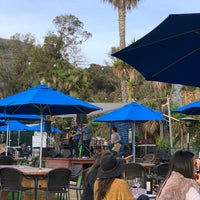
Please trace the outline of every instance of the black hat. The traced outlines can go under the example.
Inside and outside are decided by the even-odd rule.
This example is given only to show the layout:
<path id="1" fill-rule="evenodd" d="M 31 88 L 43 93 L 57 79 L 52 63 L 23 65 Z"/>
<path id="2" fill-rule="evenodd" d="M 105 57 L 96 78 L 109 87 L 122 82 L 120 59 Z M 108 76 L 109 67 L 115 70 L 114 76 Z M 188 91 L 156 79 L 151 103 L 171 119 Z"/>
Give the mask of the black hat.
<path id="1" fill-rule="evenodd" d="M 100 169 L 97 175 L 97 177 L 102 178 L 110 178 L 119 177 L 122 173 L 126 165 L 126 164 L 125 160 L 121 158 L 117 158 L 113 155 L 107 155 L 102 158 L 100 165 Z"/>

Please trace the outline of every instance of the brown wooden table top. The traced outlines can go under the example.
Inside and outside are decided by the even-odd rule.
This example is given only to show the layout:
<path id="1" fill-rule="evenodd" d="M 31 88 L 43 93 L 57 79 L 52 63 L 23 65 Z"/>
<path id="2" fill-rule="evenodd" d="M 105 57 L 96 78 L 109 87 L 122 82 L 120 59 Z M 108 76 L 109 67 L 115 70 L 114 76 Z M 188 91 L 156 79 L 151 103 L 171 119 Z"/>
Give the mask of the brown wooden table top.
<path id="1" fill-rule="evenodd" d="M 54 158 L 50 157 L 44 157 L 41 159 L 46 160 L 64 160 L 75 161 L 79 161 L 77 160 L 82 161 L 94 161 L 94 158 L 68 158 L 58 157 Z"/>
<path id="2" fill-rule="evenodd" d="M 52 168 L 40 168 L 42 169 L 38 168 L 24 165 L 0 165 L 0 169 L 5 167 L 14 168 L 19 170 L 25 174 L 25 175 L 36 176 L 42 176 L 47 174 Z"/>
<path id="3" fill-rule="evenodd" d="M 150 168 L 155 166 L 155 164 L 153 163 L 147 163 L 143 162 L 145 163 L 139 163 L 141 162 L 137 163 L 139 162 L 136 163 L 139 164 L 145 168 Z"/>

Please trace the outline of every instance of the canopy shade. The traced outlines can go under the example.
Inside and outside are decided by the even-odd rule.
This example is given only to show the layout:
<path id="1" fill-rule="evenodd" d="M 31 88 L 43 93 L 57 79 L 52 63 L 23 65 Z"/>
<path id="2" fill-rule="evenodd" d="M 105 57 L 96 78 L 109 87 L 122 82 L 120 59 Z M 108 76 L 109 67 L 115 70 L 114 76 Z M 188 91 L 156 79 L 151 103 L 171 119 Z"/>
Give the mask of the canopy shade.
<path id="1" fill-rule="evenodd" d="M 173 110 L 172 111 L 172 112 L 185 114 L 190 115 L 200 115 L 200 100 L 199 100 L 197 101 L 196 101 L 192 103 L 186 105 Z"/>
<path id="2" fill-rule="evenodd" d="M 171 14 L 159 25 L 149 33 L 136 42 L 121 50 L 111 55 L 122 60 L 132 66 L 144 76 L 146 80 L 155 81 L 165 82 L 169 83 L 186 85 L 198 87 L 200 86 L 200 81 L 199 77 L 200 69 L 199 63 L 200 51 L 200 13 L 192 13 L 190 14 Z"/>

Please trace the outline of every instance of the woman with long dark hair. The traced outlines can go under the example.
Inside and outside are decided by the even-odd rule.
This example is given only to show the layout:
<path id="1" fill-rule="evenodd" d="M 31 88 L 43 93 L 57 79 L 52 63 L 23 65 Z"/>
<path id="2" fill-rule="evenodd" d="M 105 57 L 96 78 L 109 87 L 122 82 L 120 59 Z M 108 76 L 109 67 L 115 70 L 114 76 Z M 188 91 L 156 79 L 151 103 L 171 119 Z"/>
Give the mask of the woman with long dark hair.
<path id="1" fill-rule="evenodd" d="M 94 198 L 93 191 L 94 181 L 95 183 L 97 173 L 100 166 L 100 161 L 103 156 L 113 154 L 109 151 L 100 151 L 102 152 L 97 152 L 94 156 L 95 161 L 94 161 L 93 165 L 89 168 L 87 170 L 85 173 L 83 184 L 83 192 L 81 196 L 81 200 L 93 200 Z"/>
<path id="2" fill-rule="evenodd" d="M 170 161 L 170 166 L 169 173 L 157 194 L 156 200 L 200 200 L 200 185 L 196 182 L 195 178 L 196 168 L 196 164 L 197 164 L 193 153 L 189 151 L 177 151 L 172 157 Z"/>

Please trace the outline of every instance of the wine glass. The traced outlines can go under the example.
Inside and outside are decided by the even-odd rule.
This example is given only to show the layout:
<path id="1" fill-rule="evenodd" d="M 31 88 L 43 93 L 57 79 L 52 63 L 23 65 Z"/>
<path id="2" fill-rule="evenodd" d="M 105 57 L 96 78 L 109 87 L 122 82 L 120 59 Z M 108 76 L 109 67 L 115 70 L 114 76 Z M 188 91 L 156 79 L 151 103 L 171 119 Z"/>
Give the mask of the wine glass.
<path id="1" fill-rule="evenodd" d="M 136 188 L 136 197 L 140 196 L 139 195 L 139 189 L 141 185 L 141 178 L 135 178 L 133 186 L 133 188 Z"/>

